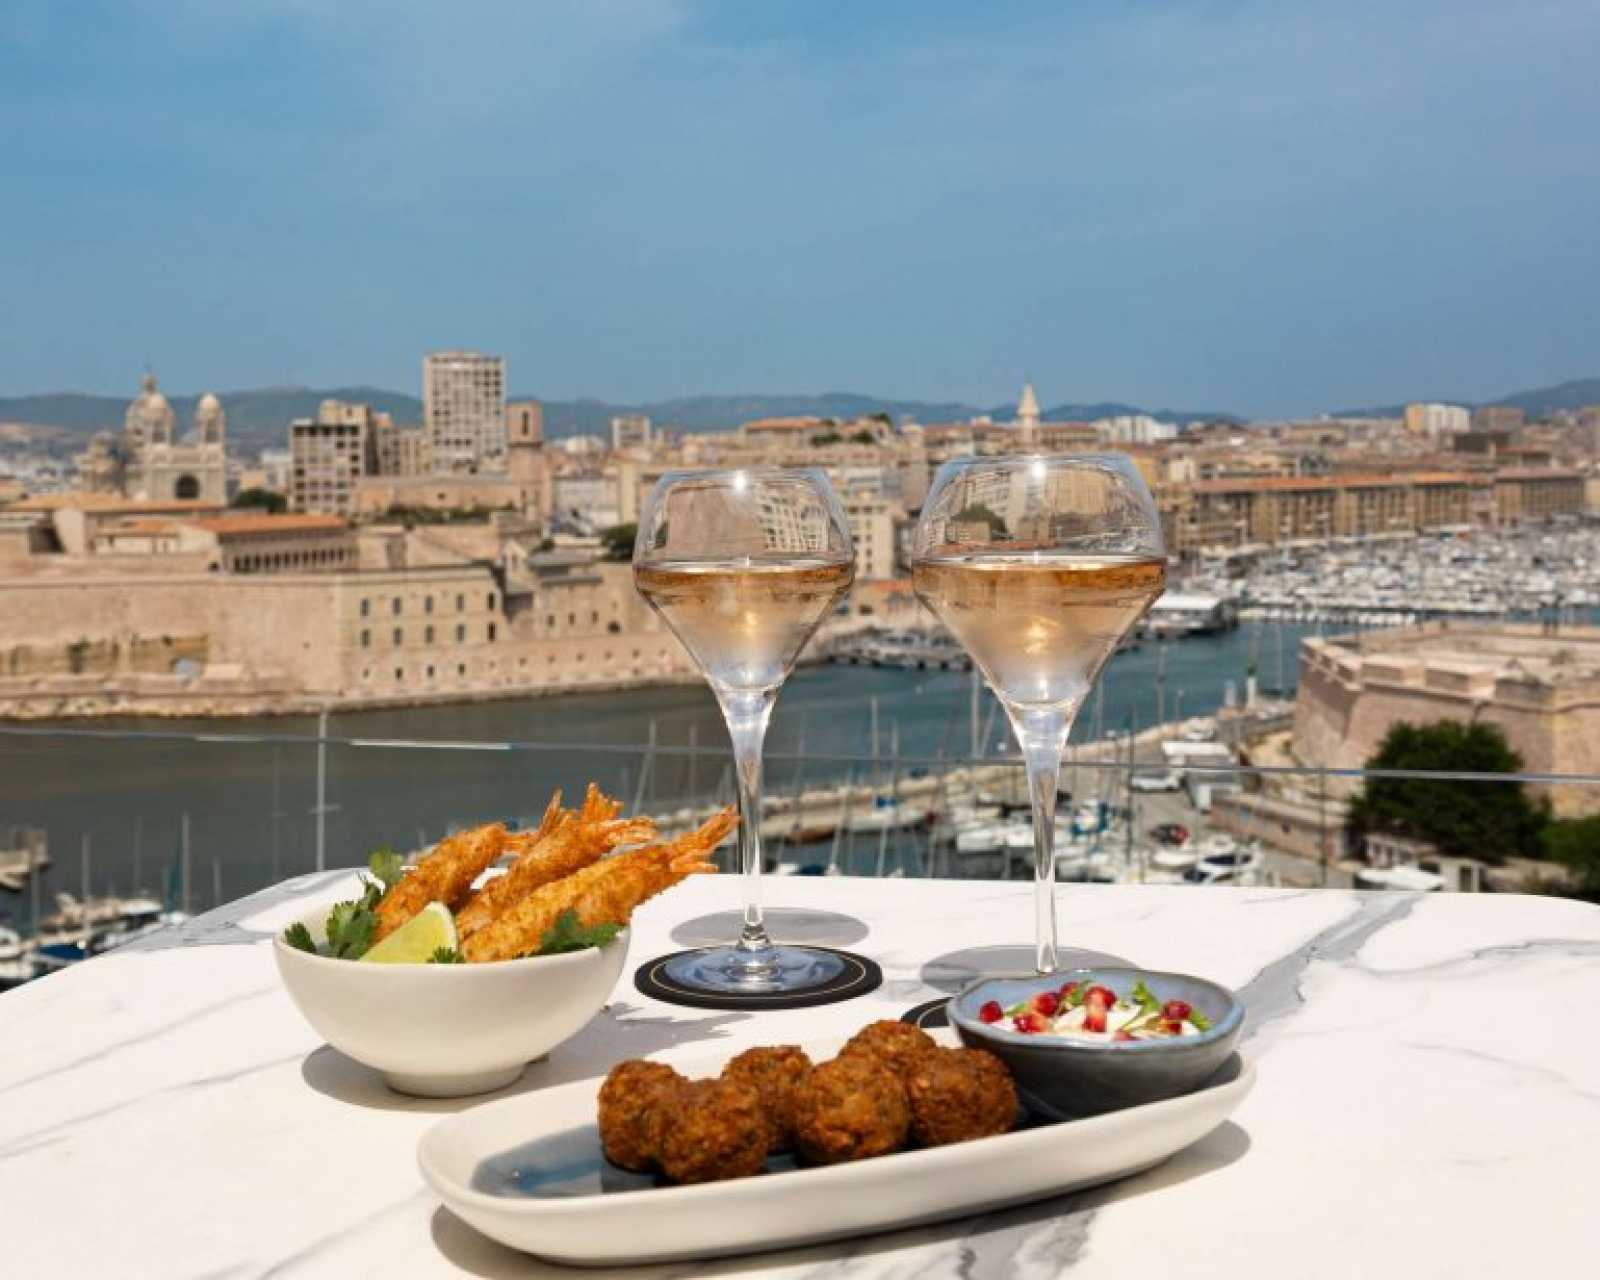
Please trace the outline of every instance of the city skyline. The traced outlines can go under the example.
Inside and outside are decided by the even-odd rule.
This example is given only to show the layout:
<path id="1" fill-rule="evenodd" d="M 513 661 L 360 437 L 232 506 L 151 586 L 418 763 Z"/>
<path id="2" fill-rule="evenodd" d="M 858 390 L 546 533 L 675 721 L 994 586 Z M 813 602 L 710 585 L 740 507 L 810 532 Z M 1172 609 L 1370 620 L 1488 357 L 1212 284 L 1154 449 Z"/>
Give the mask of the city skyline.
<path id="1" fill-rule="evenodd" d="M 259 2 L 225 14 L 181 2 L 67 11 L 25 0 L 0 16 L 0 112 L 23 123 L 6 162 L 11 195 L 0 265 L 12 301 L 0 318 L 0 392 L 121 392 L 146 358 L 172 387 L 370 384 L 412 390 L 418 353 L 459 344 L 505 354 L 511 392 L 640 403 L 687 395 L 848 387 L 981 404 L 1009 403 L 1026 372 L 1049 399 L 1218 409 L 1260 418 L 1446 396 L 1473 401 L 1594 373 L 1600 251 L 1587 231 L 1600 209 L 1590 150 L 1600 107 L 1579 89 L 1600 45 L 1600 15 L 1580 5 L 1351 4 L 1334 13 L 1299 4 L 1012 5 L 1000 16 L 940 3 L 825 14 L 808 6 L 651 3 L 473 7 L 477 22 L 363 5 Z"/>

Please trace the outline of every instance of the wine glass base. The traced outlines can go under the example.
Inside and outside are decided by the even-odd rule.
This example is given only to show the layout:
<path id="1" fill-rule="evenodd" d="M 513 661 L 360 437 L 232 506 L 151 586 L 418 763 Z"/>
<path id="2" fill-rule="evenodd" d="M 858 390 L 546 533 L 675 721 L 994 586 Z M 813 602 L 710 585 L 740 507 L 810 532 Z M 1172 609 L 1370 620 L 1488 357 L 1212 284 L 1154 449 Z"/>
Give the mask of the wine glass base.
<path id="1" fill-rule="evenodd" d="M 882 984 L 882 969 L 871 959 L 851 952 L 820 947 L 781 945 L 754 952 L 730 946 L 679 951 L 646 963 L 635 972 L 635 987 L 644 995 L 664 1002 L 698 1008 L 738 1010 L 774 1010 L 804 1008 L 841 1001 L 871 992 Z"/>
<path id="2" fill-rule="evenodd" d="M 965 949 L 936 957 L 924 964 L 920 977 L 927 986 L 954 995 L 980 979 L 1000 977 L 1019 977 L 1032 976 L 1037 973 L 1035 948 L 1029 945 L 995 945 Z M 1099 967 L 1132 967 L 1132 962 L 1114 954 L 1072 947 L 1058 947 L 1056 972 Z"/>
<path id="3" fill-rule="evenodd" d="M 733 945 L 685 952 L 663 966 L 669 980 L 695 991 L 730 994 L 796 993 L 824 988 L 838 979 L 845 969 L 845 960 L 835 952 L 790 945 L 776 945 L 760 950 L 746 950 Z"/>

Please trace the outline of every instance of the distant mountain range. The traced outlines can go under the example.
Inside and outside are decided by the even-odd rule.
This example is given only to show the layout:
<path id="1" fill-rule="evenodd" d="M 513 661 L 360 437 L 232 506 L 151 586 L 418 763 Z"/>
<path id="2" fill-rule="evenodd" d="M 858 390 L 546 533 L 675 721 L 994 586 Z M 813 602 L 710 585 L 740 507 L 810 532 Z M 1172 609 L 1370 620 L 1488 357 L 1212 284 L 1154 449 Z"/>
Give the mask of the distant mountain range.
<path id="1" fill-rule="evenodd" d="M 1530 417 L 1538 417 L 1562 410 L 1571 410 L 1600 404 L 1600 378 L 1586 378 L 1561 383 L 1553 386 L 1520 391 L 1488 401 L 1476 402 L 1461 398 L 1440 397 L 1420 398 L 1430 403 L 1451 404 L 1469 408 L 1508 406 L 1520 408 Z M 1389 405 L 1339 411 L 1332 416 L 1367 417 L 1398 417 L 1404 413 L 1404 405 Z"/>
<path id="2" fill-rule="evenodd" d="M 727 430 L 753 418 L 792 416 L 851 418 L 878 412 L 928 423 L 962 421 L 982 413 L 1004 422 L 1014 417 L 1015 405 L 979 406 L 966 403 L 889 399 L 847 392 L 828 392 L 817 395 L 705 395 L 629 405 L 592 399 L 544 401 L 546 434 L 553 438 L 582 434 L 607 435 L 611 417 L 626 413 L 645 413 L 660 425 L 695 431 Z M 219 393 L 227 413 L 230 442 L 246 451 L 287 444 L 286 426 L 292 419 L 313 416 L 320 402 L 329 398 L 365 403 L 406 425 L 420 422 L 423 410 L 417 397 L 373 387 L 318 388 L 280 387 Z M 113 397 L 71 393 L 50 393 L 0 399 L 0 423 L 19 423 L 59 429 L 73 448 L 82 437 L 102 429 L 120 430 L 130 396 Z M 1183 423 L 1217 420 L 1244 421 L 1241 417 L 1221 410 L 1149 409 L 1118 402 L 1058 404 L 1043 410 L 1046 421 L 1089 420 L 1123 414 L 1146 413 L 1161 420 Z M 1600 403 L 1600 377 L 1520 392 L 1483 403 L 1515 405 L 1534 415 Z M 185 428 L 192 419 L 198 396 L 173 394 L 168 397 Z M 1341 411 L 1338 416 L 1399 416 L 1403 407 L 1394 405 Z M 1477 407 L 1472 401 L 1441 396 L 1443 402 Z"/>

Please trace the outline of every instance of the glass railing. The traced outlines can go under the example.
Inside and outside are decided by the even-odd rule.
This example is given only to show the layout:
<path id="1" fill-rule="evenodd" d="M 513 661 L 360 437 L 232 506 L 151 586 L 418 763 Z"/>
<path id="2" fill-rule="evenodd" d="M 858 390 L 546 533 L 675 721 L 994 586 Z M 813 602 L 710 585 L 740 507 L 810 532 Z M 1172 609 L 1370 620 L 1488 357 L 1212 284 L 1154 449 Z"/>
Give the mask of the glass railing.
<path id="1" fill-rule="evenodd" d="M 713 741 L 671 739 L 658 723 L 654 744 L 561 738 L 432 740 L 348 733 L 334 720 L 324 736 L 297 724 L 273 733 L 77 727 L 0 727 L 7 823 L 0 831 L 1 912 L 24 934 L 59 908 L 57 898 L 152 896 L 171 908 L 195 914 L 292 875 L 358 864 L 373 847 L 419 850 L 457 829 L 489 820 L 534 825 L 554 788 L 576 798 L 591 780 L 670 830 L 733 798 L 728 752 Z M 1475 856 L 1494 888 L 1516 888 L 1512 869 L 1557 881 L 1561 867 L 1532 865 L 1543 827 L 1600 807 L 1600 777 L 1556 774 L 1368 770 L 1231 763 L 1224 743 L 1152 733 L 1072 747 L 1063 766 L 1057 820 L 1057 869 L 1064 879 L 1350 886 L 1370 844 L 1378 864 L 1437 863 L 1439 856 Z M 879 753 L 838 751 L 830 735 L 776 733 L 767 758 L 766 848 L 778 871 L 990 877 L 1025 874 L 1032 856 L 1023 775 L 1013 755 L 895 751 L 896 726 L 880 726 Z M 1183 874 L 1240 846 L 1260 851 L 1234 874 Z M 1431 850 L 1405 826 L 1408 804 L 1442 831 L 1449 849 Z M 1446 821 L 1463 796 L 1486 811 L 1475 823 Z"/>

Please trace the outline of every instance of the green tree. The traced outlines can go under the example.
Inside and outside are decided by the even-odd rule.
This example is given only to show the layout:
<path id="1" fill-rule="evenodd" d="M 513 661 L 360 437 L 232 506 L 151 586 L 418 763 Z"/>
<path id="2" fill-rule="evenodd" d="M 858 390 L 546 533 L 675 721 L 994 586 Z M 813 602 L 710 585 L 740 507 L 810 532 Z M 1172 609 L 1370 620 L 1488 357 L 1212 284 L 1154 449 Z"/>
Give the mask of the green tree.
<path id="1" fill-rule="evenodd" d="M 624 523 L 604 529 L 599 536 L 606 549 L 607 559 L 615 561 L 627 561 L 631 559 L 637 532 L 637 523 Z"/>
<path id="2" fill-rule="evenodd" d="M 1521 783 L 1469 780 L 1368 778 L 1352 804 L 1347 825 L 1357 838 L 1374 831 L 1431 841 L 1443 854 L 1474 857 L 1495 863 L 1514 855 L 1538 857 L 1542 850 L 1539 836 L 1548 814 L 1529 800 Z M 1365 762 L 1366 769 L 1483 773 L 1516 773 L 1524 763 L 1496 726 L 1442 721 L 1421 726 L 1403 722 L 1392 725 L 1376 753 Z"/>
<path id="3" fill-rule="evenodd" d="M 1577 894 L 1592 901 L 1600 901 L 1600 816 L 1589 817 L 1551 822 L 1542 833 L 1542 842 L 1545 853 L 1553 861 L 1561 864 L 1574 874 Z"/>
<path id="4" fill-rule="evenodd" d="M 279 514 L 287 509 L 287 500 L 283 494 L 260 488 L 247 488 L 238 492 L 232 500 L 231 507 L 241 509 L 262 509 L 271 514 Z"/>
<path id="5" fill-rule="evenodd" d="M 866 429 L 861 429 L 850 438 L 852 443 L 869 445 L 875 443 L 875 437 L 871 431 Z"/>
<path id="6" fill-rule="evenodd" d="M 837 431 L 829 431 L 811 437 L 810 442 L 813 446 L 820 447 L 840 443 L 842 438 Z"/>

